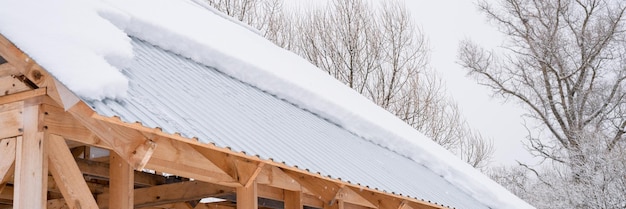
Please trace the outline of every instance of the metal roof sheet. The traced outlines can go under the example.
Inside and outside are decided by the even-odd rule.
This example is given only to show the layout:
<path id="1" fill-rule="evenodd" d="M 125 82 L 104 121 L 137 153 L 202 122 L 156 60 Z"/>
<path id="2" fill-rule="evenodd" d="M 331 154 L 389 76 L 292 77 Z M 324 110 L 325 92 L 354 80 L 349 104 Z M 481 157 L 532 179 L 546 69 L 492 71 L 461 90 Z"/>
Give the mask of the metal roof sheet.
<path id="1" fill-rule="evenodd" d="M 489 208 L 427 168 L 409 159 L 357 136 L 337 125 L 295 105 L 227 75 L 212 67 L 203 65 L 140 40 L 133 37 L 132 41 L 135 57 L 129 66 L 121 71 L 130 79 L 128 98 L 118 100 L 86 101 L 99 114 L 107 116 L 119 116 L 124 122 L 139 122 L 148 127 L 160 127 L 164 132 L 177 133 L 189 138 L 196 137 L 202 142 L 215 144 L 221 147 L 230 147 L 233 151 L 256 155 L 263 159 L 270 159 L 334 178 L 380 190 L 417 198 L 456 208 Z"/>

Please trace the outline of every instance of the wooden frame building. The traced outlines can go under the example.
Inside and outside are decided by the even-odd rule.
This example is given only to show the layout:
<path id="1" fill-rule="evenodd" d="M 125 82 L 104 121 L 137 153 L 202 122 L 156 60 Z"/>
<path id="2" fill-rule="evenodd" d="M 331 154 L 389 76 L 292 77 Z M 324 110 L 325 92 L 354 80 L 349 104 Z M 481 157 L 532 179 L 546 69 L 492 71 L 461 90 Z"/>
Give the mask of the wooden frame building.
<path id="1" fill-rule="evenodd" d="M 71 68 L 73 61 L 87 63 L 67 54 L 52 57 L 49 48 L 35 36 L 21 37 L 31 31 L 0 24 L 0 209 L 74 208 L 230 209 L 399 209 L 478 208 L 516 207 L 508 201 L 525 206 L 523 202 L 505 190 L 453 156 L 407 125 L 370 102 L 366 105 L 402 129 L 391 129 L 383 124 L 348 110 L 321 95 L 338 90 L 360 104 L 368 101 L 348 88 L 320 73 L 315 66 L 276 46 L 249 29 L 202 5 L 200 1 L 159 1 L 168 13 L 170 8 L 181 7 L 172 14 L 193 13 L 206 19 L 211 29 L 200 35 L 174 27 L 183 23 L 173 22 L 166 28 L 157 16 L 154 21 L 140 15 L 153 14 L 152 8 L 138 7 L 142 12 L 120 0 L 121 16 L 93 14 L 97 18 L 88 24 L 100 21 L 120 36 L 122 48 L 128 47 L 134 55 L 129 62 L 111 69 L 128 81 L 127 97 L 92 99 L 65 78 L 98 78 L 59 73 L 59 68 Z M 298 68 L 321 81 L 336 84 L 329 92 L 317 92 L 291 81 L 294 77 L 277 75 L 266 70 L 273 67 Z M 268 80 L 279 82 L 278 89 L 305 89 L 299 93 L 320 96 L 312 100 L 281 95 L 262 83 Z M 69 44 L 96 41 L 99 34 L 83 39 L 70 31 L 63 36 Z M 397 143 L 396 148 L 414 151 L 407 154 L 382 144 L 390 141 Z M 168 43 L 188 42 L 183 49 L 168 48 Z M 258 60 L 266 54 L 278 55 L 268 62 Z M 32 18 L 16 12 L 11 18 L 28 20 Z M 281 62 L 288 58 L 292 65 L 261 65 Z M 107 57 L 94 50 L 93 54 L 107 63 Z M 229 49 L 243 41 L 239 51 Z M 394 135 L 405 130 L 414 131 L 402 136 Z M 206 38 L 209 42 L 196 43 L 198 37 Z M 132 18 L 129 23 L 112 23 Z M 255 60 L 264 63 L 255 65 L 247 62 Z M 220 41 L 222 48 L 209 44 Z M 62 54 L 66 42 L 58 46 Z M 188 18 L 181 21 L 198 20 L 202 18 Z M 184 23 L 192 27 L 201 23 Z M 251 54 L 249 47 L 258 47 Z M 138 5 L 151 6 L 152 2 Z"/>

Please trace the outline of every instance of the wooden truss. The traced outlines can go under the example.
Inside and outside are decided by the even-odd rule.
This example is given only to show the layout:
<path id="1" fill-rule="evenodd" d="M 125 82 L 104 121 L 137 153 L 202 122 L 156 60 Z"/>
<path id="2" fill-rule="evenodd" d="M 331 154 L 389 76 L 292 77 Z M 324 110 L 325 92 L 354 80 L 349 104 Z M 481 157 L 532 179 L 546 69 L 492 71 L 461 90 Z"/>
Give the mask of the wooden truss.
<path id="1" fill-rule="evenodd" d="M 218 208 L 222 209 L 237 208 L 283 208 L 292 209 L 315 208 L 372 208 L 399 209 L 446 208 L 439 205 L 336 180 L 279 163 L 262 159 L 183 137 L 178 134 L 167 134 L 158 129 L 147 128 L 138 123 L 134 124 L 125 123 L 118 118 L 110 118 L 99 115 L 51 76 L 44 69 L 0 34 L 0 130 L 0 208 L 144 208 L 165 209 Z M 219 202 L 204 203 L 199 200 L 210 197 L 219 198 Z"/>

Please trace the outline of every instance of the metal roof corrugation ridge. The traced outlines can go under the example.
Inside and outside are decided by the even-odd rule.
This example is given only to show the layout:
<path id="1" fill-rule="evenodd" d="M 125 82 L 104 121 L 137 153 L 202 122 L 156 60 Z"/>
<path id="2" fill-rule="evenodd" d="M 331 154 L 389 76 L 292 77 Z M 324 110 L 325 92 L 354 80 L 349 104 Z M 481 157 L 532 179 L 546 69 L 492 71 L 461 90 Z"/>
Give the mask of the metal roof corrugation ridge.
<path id="1" fill-rule="evenodd" d="M 329 121 L 265 92 L 222 73 L 215 69 L 197 63 L 134 38 L 133 43 L 136 56 L 129 68 L 122 70 L 130 79 L 129 98 L 117 101 L 95 101 L 89 102 L 99 114 L 110 116 L 120 116 L 122 120 L 131 123 L 137 121 L 148 127 L 160 127 L 167 133 L 179 132 L 187 138 L 196 137 L 204 143 L 214 142 L 219 147 L 229 146 L 235 151 L 245 151 L 249 155 L 258 155 L 264 159 L 272 158 L 277 162 L 281 162 L 327 176 L 371 188 L 420 199 L 424 199 L 458 208 L 488 208 L 428 169 L 406 158 L 365 140 Z"/>

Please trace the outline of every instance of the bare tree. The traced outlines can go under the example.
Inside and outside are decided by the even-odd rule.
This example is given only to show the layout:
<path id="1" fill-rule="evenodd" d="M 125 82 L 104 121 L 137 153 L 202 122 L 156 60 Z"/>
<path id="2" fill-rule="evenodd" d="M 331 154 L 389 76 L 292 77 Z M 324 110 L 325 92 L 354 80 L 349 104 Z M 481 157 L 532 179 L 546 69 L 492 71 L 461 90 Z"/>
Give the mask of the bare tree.
<path id="1" fill-rule="evenodd" d="M 626 178 L 624 171 L 610 173 L 603 170 L 603 162 L 619 168 L 625 160 L 623 153 L 625 144 L 626 110 L 626 38 L 625 16 L 626 3 L 601 0 L 574 0 L 570 1 L 552 0 L 501 0 L 497 8 L 485 2 L 479 4 L 480 8 L 499 28 L 509 39 L 500 57 L 467 41 L 459 47 L 461 64 L 484 85 L 490 87 L 495 93 L 519 102 L 529 109 L 528 116 L 541 124 L 541 128 L 528 137 L 530 151 L 537 156 L 567 165 L 567 171 L 572 174 L 561 179 L 570 183 L 569 188 L 579 188 L 581 193 L 566 195 L 562 198 L 577 198 L 582 196 L 600 200 L 599 196 L 611 197 L 602 203 L 581 203 L 571 199 L 571 207 L 584 208 L 615 208 L 624 202 L 626 192 L 616 189 L 624 186 L 622 182 L 616 180 Z M 599 182 L 597 176 L 606 177 Z M 539 134 L 545 130 L 549 135 Z M 594 190 L 601 186 L 604 190 Z"/>
<path id="2" fill-rule="evenodd" d="M 402 119 L 475 167 L 484 167 L 493 153 L 491 142 L 469 128 L 468 124 L 464 121 L 455 102 L 445 96 L 444 84 L 434 71 L 428 67 L 429 53 L 426 39 L 415 23 L 401 0 L 382 1 L 380 5 L 371 5 L 369 1 L 335 0 L 321 8 L 306 8 L 298 14 L 284 12 L 282 0 L 208 0 L 220 10 L 256 28 L 267 38 L 282 47 L 294 51 L 328 73 Z"/>

